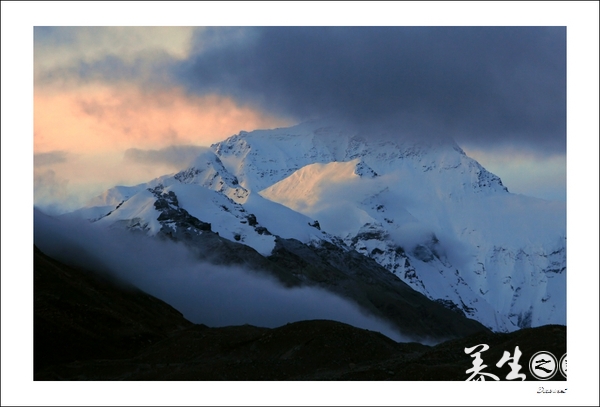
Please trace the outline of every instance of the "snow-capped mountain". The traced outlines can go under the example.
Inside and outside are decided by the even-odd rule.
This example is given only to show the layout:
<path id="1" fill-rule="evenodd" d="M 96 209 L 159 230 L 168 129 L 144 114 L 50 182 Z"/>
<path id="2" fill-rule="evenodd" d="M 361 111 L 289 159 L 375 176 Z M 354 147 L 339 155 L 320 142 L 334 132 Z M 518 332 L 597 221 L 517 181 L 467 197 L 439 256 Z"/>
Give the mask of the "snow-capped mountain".
<path id="1" fill-rule="evenodd" d="M 84 218 L 92 221 L 92 229 L 124 229 L 132 232 L 185 243 L 197 257 L 201 264 L 206 261 L 217 264 L 239 265 L 246 269 L 273 277 L 287 287 L 313 287 L 325 290 L 352 302 L 368 314 L 384 320 L 411 340 L 433 342 L 467 335 L 485 330 L 484 326 L 429 299 L 411 288 L 373 260 L 351 249 L 340 238 L 321 230 L 319 222 L 285 206 L 267 199 L 239 185 L 237 178 L 225 169 L 213 151 L 206 149 L 191 166 L 175 174 L 167 175 L 133 187 L 115 187 L 93 200 L 89 206 L 62 216 Z"/>
<path id="2" fill-rule="evenodd" d="M 374 260 L 418 292 L 497 331 L 511 331 L 524 327 L 553 323 L 566 324 L 566 213 L 564 205 L 509 193 L 499 178 L 470 158 L 451 140 L 431 140 L 426 142 L 400 141 L 394 135 L 358 133 L 346 128 L 315 121 L 284 129 L 242 132 L 208 148 L 188 168 L 133 187 L 115 187 L 69 216 L 82 216 L 97 223 L 178 238 L 211 231 L 230 241 L 244 244 L 269 257 L 278 246 L 278 238 L 295 239 L 311 247 L 331 246 L 346 252 L 352 249 Z"/>
<path id="3" fill-rule="evenodd" d="M 257 194 L 252 194 L 238 183 L 237 178 L 227 171 L 213 151 L 207 148 L 189 167 L 177 173 L 160 177 L 146 183 L 131 187 L 118 186 L 93 199 L 89 205 L 68 215 L 87 218 L 97 223 L 113 227 L 118 226 L 141 231 L 151 236 L 161 233 L 172 237 L 179 233 L 201 233 L 203 229 L 213 231 L 223 238 L 250 246 L 262 255 L 270 255 L 275 245 L 275 236 L 299 240 L 304 243 L 332 242 L 335 238 L 318 228 L 313 220 L 280 204 L 264 198 Z M 192 219 L 200 219 L 205 226 L 194 226 Z M 180 224 L 181 219 L 187 219 L 184 223 Z M 185 225 L 185 230 L 177 230 Z"/>
<path id="4" fill-rule="evenodd" d="M 343 239 L 347 245 L 372 258 L 418 291 L 453 308 L 458 309 L 495 330 L 506 331 L 552 323 L 566 324 L 566 212 L 564 204 L 509 193 L 499 178 L 466 155 L 458 145 L 449 140 L 399 141 L 386 135 L 357 133 L 320 122 L 311 122 L 290 128 L 241 133 L 213 146 L 227 168 L 235 174 L 245 188 L 318 220 L 322 229 Z"/>

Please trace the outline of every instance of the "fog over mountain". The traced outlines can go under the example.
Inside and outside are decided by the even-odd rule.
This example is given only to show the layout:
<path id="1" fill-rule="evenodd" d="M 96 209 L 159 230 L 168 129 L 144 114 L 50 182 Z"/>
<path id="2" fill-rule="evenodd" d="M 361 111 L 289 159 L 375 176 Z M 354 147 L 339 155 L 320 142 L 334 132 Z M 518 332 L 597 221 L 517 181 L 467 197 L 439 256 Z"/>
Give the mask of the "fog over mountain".
<path id="1" fill-rule="evenodd" d="M 218 265 L 207 261 L 199 261 L 197 256 L 181 243 L 154 239 L 120 230 L 107 230 L 77 219 L 56 219 L 36 210 L 34 214 L 35 222 L 35 244 L 44 252 L 68 264 L 104 273 L 117 280 L 132 284 L 165 301 L 183 313 L 184 317 L 193 322 L 214 327 L 249 324 L 262 327 L 277 327 L 291 322 L 316 319 L 329 319 L 380 332 L 397 341 L 408 341 L 408 337 L 402 335 L 389 323 L 366 313 L 354 304 L 322 289 L 305 287 L 287 288 L 266 273 L 237 266 Z"/>
<path id="2" fill-rule="evenodd" d="M 186 243 L 212 263 L 251 264 L 251 268 L 266 270 L 288 285 L 315 285 L 346 297 L 377 316 L 390 319 L 390 314 L 379 300 L 366 294 L 364 284 L 373 278 L 382 283 L 392 278 L 458 315 L 476 320 L 491 330 L 503 332 L 548 324 L 566 324 L 566 235 L 565 204 L 511 194 L 500 179 L 467 155 L 450 137 L 416 141 L 412 138 L 391 138 L 375 129 L 365 134 L 365 130 L 327 119 L 311 121 L 288 128 L 242 132 L 212 146 L 197 151 L 197 157 L 174 172 L 135 186 L 114 186 L 86 206 L 61 218 L 67 220 L 86 219 L 99 228 L 127 230 L 139 239 L 155 237 Z M 248 286 L 248 292 L 261 292 L 267 285 L 248 280 L 247 273 L 227 280 L 222 273 L 201 275 L 202 285 L 213 285 L 221 297 L 245 298 L 235 287 Z M 294 298 L 312 298 L 314 292 L 301 290 L 275 294 L 272 300 L 289 301 L 288 318 L 296 318 Z M 443 336 L 442 326 L 423 328 L 405 326 L 408 334 L 431 338 Z M 374 265 L 355 269 L 334 263 L 338 259 L 356 256 Z M 341 281 L 372 266 L 382 270 L 347 285 Z M 178 275 L 181 290 L 193 295 L 187 280 L 200 278 L 188 271 Z M 196 299 L 205 309 L 214 299 L 208 294 Z M 150 262 L 185 271 L 189 268 L 169 266 L 170 259 Z M 265 310 L 258 296 L 248 300 L 257 309 Z M 409 315 L 395 324 L 401 333 Z M 283 269 L 273 265 L 274 260 L 288 264 Z M 293 267 L 289 256 L 300 256 Z M 307 266 L 319 268 L 306 275 Z M 324 271 L 331 266 L 334 274 Z"/>

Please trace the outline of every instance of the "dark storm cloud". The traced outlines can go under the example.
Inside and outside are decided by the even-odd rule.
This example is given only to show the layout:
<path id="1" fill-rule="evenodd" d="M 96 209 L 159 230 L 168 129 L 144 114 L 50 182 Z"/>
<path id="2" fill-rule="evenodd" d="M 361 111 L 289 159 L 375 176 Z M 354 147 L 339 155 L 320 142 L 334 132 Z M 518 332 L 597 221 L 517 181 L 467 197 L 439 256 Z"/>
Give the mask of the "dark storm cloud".
<path id="1" fill-rule="evenodd" d="M 384 123 L 397 127 L 404 133 L 422 137 L 429 135 L 451 135 L 459 141 L 483 144 L 510 142 L 521 142 L 549 152 L 564 152 L 566 136 L 566 27 L 262 27 L 239 30 L 215 28 L 198 32 L 195 39 L 195 52 L 189 60 L 173 65 L 172 77 L 196 93 L 218 92 L 300 120 L 328 116 L 367 126 Z"/>

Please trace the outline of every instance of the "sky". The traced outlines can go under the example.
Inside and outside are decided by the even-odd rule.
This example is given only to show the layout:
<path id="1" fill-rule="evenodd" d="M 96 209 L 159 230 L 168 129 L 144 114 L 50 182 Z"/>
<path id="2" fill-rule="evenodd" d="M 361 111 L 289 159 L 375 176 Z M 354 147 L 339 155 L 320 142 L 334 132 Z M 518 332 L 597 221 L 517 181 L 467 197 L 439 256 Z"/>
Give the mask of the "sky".
<path id="1" fill-rule="evenodd" d="M 140 27 L 35 26 L 34 30 L 34 198 L 37 205 L 53 213 L 76 208 L 115 184 L 132 185 L 179 169 L 198 146 L 206 146 L 244 130 L 281 127 L 325 116 L 351 125 L 368 136 L 375 129 L 384 129 L 393 138 L 452 137 L 466 152 L 502 178 L 509 191 L 554 200 L 566 201 L 566 26 L 510 27 L 310 26 Z"/>
<path id="2" fill-rule="evenodd" d="M 31 237 L 11 238 L 20 230 L 33 230 L 30 207 L 34 201 L 56 211 L 74 207 L 112 185 L 142 182 L 172 169 L 181 156 L 185 161 L 198 145 L 207 145 L 243 130 L 290 125 L 312 114 L 311 90 L 316 107 L 331 107 L 327 113 L 346 119 L 373 119 L 395 111 L 407 130 L 447 130 L 467 153 L 500 177 L 511 192 L 567 201 L 567 227 L 570 276 L 568 282 L 569 351 L 574 369 L 561 404 L 598 404 L 595 389 L 598 373 L 580 360 L 597 359 L 597 306 L 597 282 L 598 248 L 598 2 L 348 2 L 290 3 L 147 2 L 142 6 L 132 2 L 98 2 L 48 3 L 2 2 L 2 356 L 2 370 L 10 369 L 12 375 L 3 378 L 3 404 L 89 403 L 90 391 L 98 402 L 126 404 L 152 403 L 287 404 L 293 391 L 295 403 L 341 404 L 396 404 L 412 396 L 439 404 L 456 391 L 473 403 L 540 404 L 537 383 L 496 383 L 493 400 L 488 391 L 440 383 L 432 393 L 428 383 L 414 382 L 407 386 L 379 383 L 376 390 L 365 384 L 313 383 L 308 391 L 292 383 L 237 383 L 233 392 L 231 383 L 170 387 L 160 383 L 128 384 L 129 392 L 109 392 L 90 383 L 76 388 L 31 382 L 31 324 L 23 324 L 32 314 L 32 274 Z M 509 34 L 502 39 L 483 35 L 441 50 L 416 31 L 410 46 L 400 32 L 370 48 L 361 41 L 343 47 L 343 38 L 317 30 L 304 41 L 294 29 L 279 39 L 260 36 L 272 29 L 230 29 L 242 26 L 524 26 L 567 27 L 567 144 L 560 117 L 552 114 L 561 105 L 552 45 L 559 33 L 548 36 L 530 31 L 516 47 Z M 400 76 L 410 83 L 391 83 L 384 62 L 397 63 L 423 52 Z M 377 68 L 364 75 L 357 89 L 346 86 L 368 63 Z M 344 76 L 317 77 L 314 73 L 332 74 L 345 54 Z M 277 66 L 283 68 L 266 89 L 259 89 Z M 80 26 L 75 36 L 72 29 L 41 29 L 39 42 L 36 27 Z M 419 99 L 409 105 L 402 97 L 423 89 Z M 388 43 L 396 47 L 387 61 L 379 58 Z M 390 107 L 371 90 L 387 94 L 396 104 Z M 293 41 L 297 55 L 281 48 L 283 40 Z M 307 47 L 319 32 L 325 42 L 315 48 Z M 433 75 L 443 62 L 447 62 L 445 75 Z M 341 93 L 324 98 L 325 89 L 337 89 Z M 448 45 L 457 33 L 441 40 Z M 241 59 L 232 61 L 237 46 Z M 267 60 L 253 60 L 252 55 L 263 55 Z M 282 92 L 296 89 L 297 97 Z M 200 27 L 227 27 L 215 31 Z M 443 89 L 448 100 L 434 90 Z M 477 54 L 492 58 L 477 60 Z"/>

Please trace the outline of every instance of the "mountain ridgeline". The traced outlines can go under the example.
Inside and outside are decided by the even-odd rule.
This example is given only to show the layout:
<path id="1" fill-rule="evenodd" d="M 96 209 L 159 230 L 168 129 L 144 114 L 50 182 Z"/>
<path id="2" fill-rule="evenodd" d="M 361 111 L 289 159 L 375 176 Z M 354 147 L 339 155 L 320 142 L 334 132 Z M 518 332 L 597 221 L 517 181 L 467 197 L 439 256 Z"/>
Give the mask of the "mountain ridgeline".
<path id="1" fill-rule="evenodd" d="M 500 179 L 465 154 L 452 140 L 420 142 L 357 132 L 317 120 L 289 128 L 239 133 L 204 150 L 193 163 L 177 172 L 131 187 L 116 186 L 79 210 L 63 216 L 89 219 L 97 227 L 126 229 L 152 236 L 186 243 L 201 259 L 223 264 L 236 264 L 271 275 L 287 287 L 308 286 L 324 289 L 358 304 L 365 312 L 391 322 L 403 335 L 435 341 L 463 336 L 484 330 L 507 332 L 550 324 L 566 325 L 566 205 L 509 193 Z"/>

